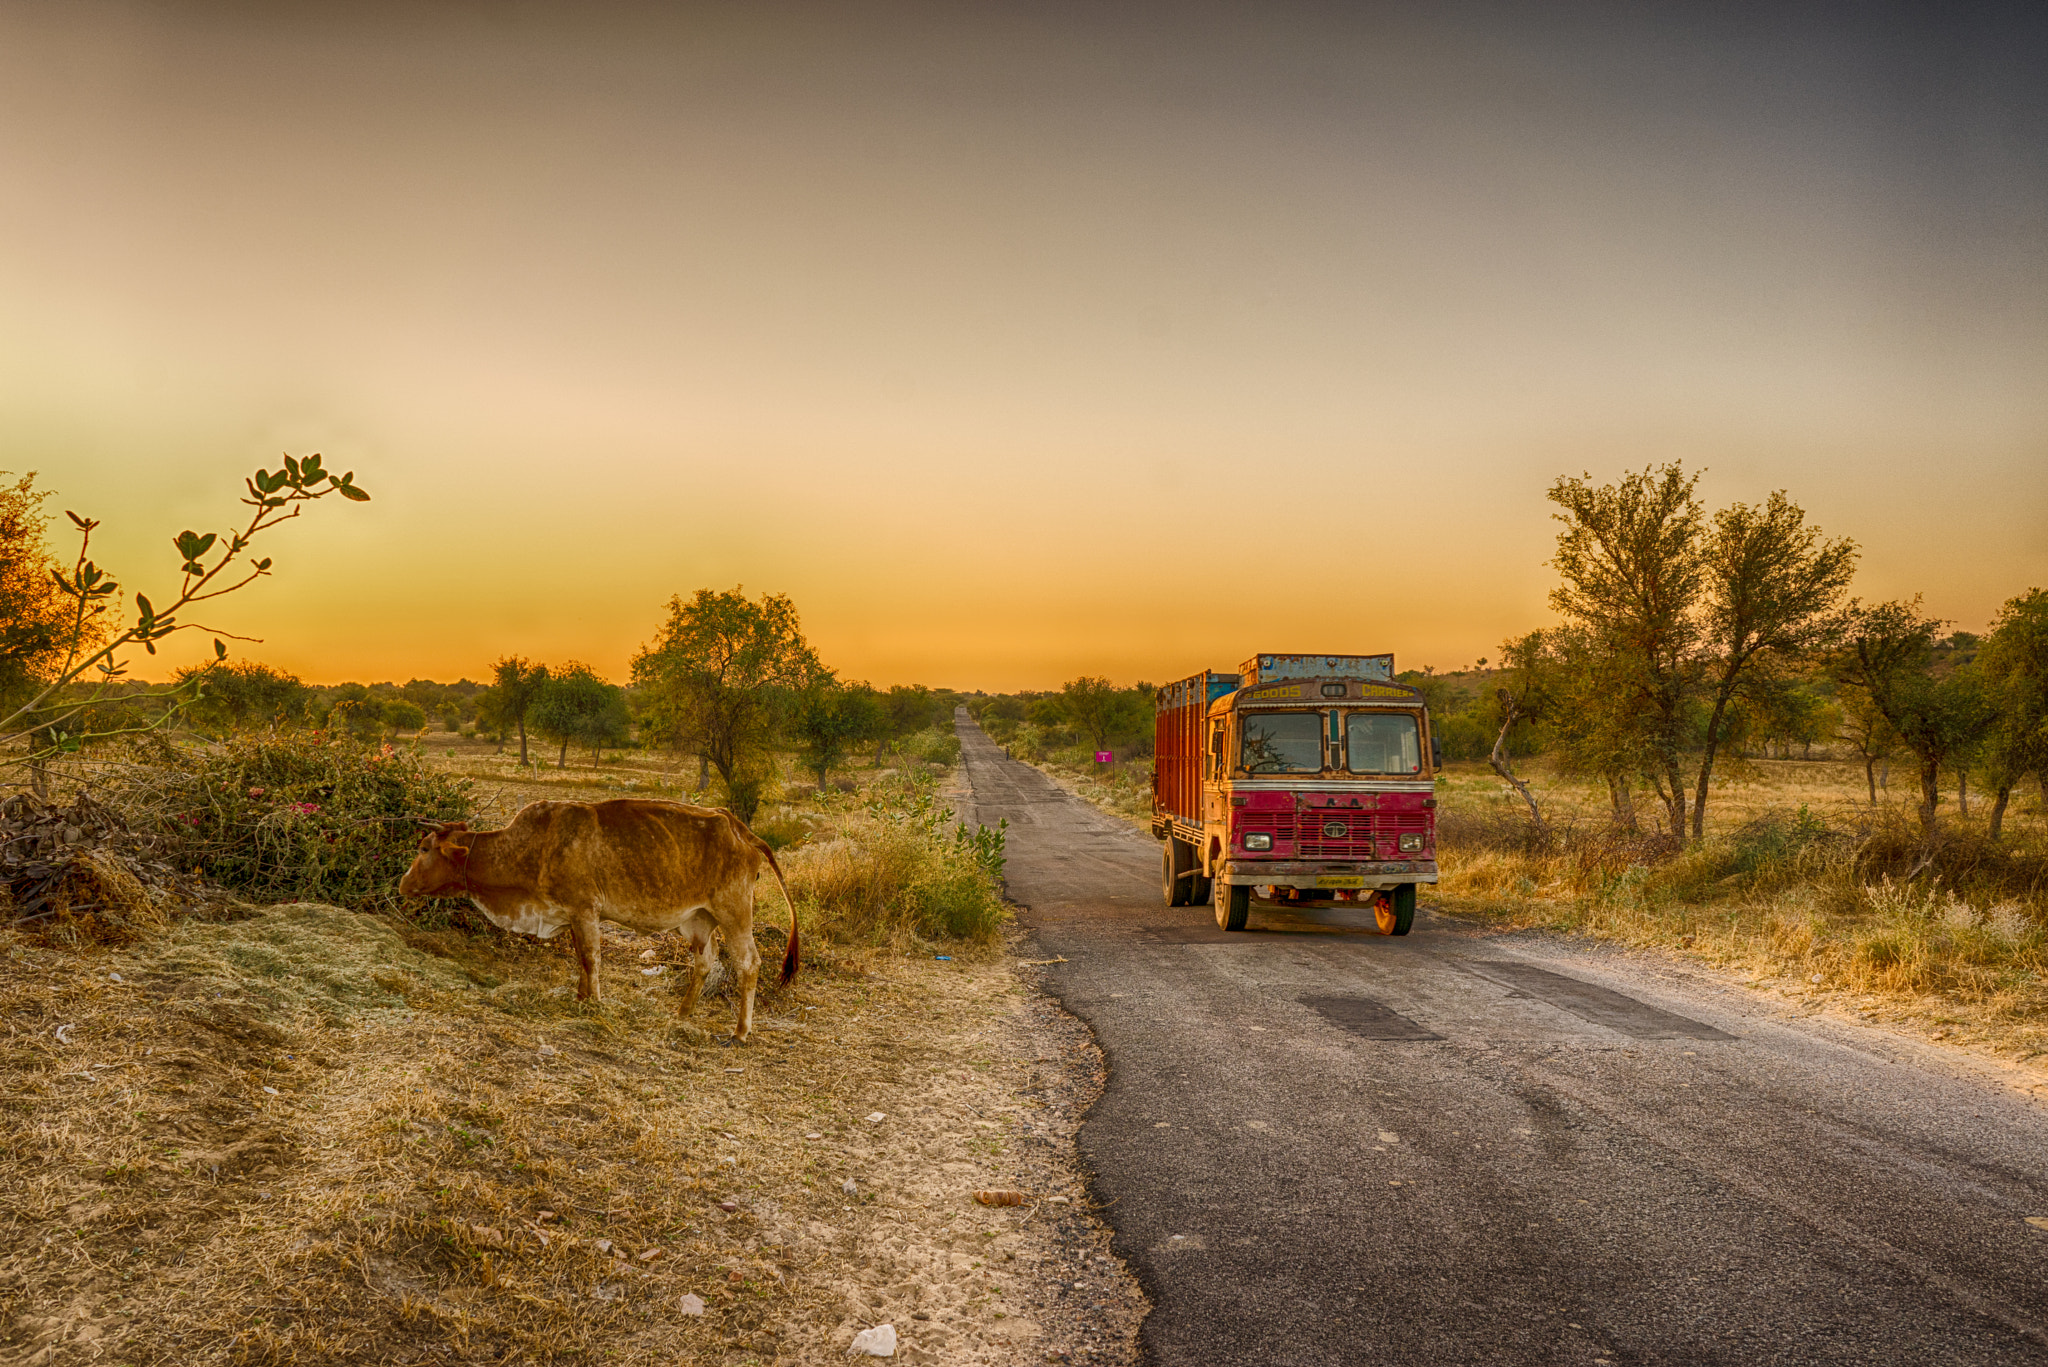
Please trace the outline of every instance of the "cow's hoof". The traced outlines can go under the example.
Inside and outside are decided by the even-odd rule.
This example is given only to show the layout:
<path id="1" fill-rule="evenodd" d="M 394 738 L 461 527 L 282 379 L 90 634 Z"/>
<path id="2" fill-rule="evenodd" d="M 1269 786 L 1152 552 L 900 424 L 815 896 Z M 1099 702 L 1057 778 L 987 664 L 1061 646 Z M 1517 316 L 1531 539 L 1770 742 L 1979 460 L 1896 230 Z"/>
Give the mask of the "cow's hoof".
<path id="1" fill-rule="evenodd" d="M 747 1038 L 738 1036 L 724 1038 L 720 1042 L 721 1047 L 747 1047 L 750 1043 Z"/>

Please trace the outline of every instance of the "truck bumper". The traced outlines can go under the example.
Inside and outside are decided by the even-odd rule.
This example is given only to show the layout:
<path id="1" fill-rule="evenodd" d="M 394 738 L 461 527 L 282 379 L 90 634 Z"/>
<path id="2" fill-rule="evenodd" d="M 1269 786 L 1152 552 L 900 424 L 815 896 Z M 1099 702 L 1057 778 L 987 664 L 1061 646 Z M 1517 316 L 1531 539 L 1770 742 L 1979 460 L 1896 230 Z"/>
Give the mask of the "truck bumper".
<path id="1" fill-rule="evenodd" d="M 1382 890 L 1405 884 L 1435 884 L 1438 880 L 1437 864 L 1432 860 L 1360 862 L 1338 865 L 1282 860 L 1274 861 L 1226 861 L 1217 876 L 1217 881 L 1230 885 L 1270 885 L 1303 889 L 1360 888 Z"/>

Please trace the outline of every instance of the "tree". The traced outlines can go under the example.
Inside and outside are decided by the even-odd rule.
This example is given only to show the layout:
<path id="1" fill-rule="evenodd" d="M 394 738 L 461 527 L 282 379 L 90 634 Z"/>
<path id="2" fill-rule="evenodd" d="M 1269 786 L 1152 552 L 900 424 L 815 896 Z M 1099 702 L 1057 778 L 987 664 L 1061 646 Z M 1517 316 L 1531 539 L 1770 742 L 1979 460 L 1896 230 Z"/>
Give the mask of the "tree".
<path id="1" fill-rule="evenodd" d="M 883 708 L 875 691 L 867 683 L 842 684 L 825 671 L 813 679 L 797 698 L 793 728 L 808 767 L 816 774 L 819 790 L 826 788 L 830 769 L 841 764 L 854 747 L 877 736 L 885 727 Z"/>
<path id="2" fill-rule="evenodd" d="M 1851 746 L 1863 761 L 1870 804 L 1877 806 L 1877 765 L 1890 759 L 1899 750 L 1899 739 L 1881 709 L 1877 707 L 1866 689 L 1845 685 L 1838 689 L 1837 697 L 1840 710 L 1836 738 Z"/>
<path id="3" fill-rule="evenodd" d="M 1626 709 L 1645 761 L 1645 776 L 1660 796 L 1674 841 L 1685 841 L 1686 798 L 1682 759 L 1688 728 L 1688 711 L 1699 677 L 1700 611 L 1708 578 L 1701 542 L 1703 512 L 1693 493 L 1696 480 L 1675 463 L 1630 474 L 1614 485 L 1592 487 L 1589 476 L 1556 480 L 1547 496 L 1564 511 L 1554 516 L 1564 525 L 1552 563 L 1563 581 L 1549 600 L 1568 625 L 1587 632 L 1594 647 L 1611 661 L 1613 685 Z"/>
<path id="4" fill-rule="evenodd" d="M 1601 779 L 1609 793 L 1613 823 L 1625 829 L 1637 829 L 1634 788 L 1650 761 L 1643 728 L 1632 710 L 1627 689 L 1628 668 L 1583 628 L 1563 627 L 1503 642 L 1503 677 L 1511 684 L 1512 709 L 1504 699 L 1497 719 L 1504 725 L 1498 744 L 1502 762 L 1496 772 L 1506 763 L 1508 711 L 1512 710 L 1516 721 L 1542 724 L 1565 772 Z"/>
<path id="5" fill-rule="evenodd" d="M 1977 667 L 1981 670 L 1992 715 L 1982 762 L 1994 796 L 1989 818 L 1989 835 L 1998 840 L 2013 787 L 2027 774 L 2048 777 L 2048 593 L 2036 588 L 2007 601 L 1977 656 Z"/>
<path id="6" fill-rule="evenodd" d="M 547 666 L 517 656 L 506 656 L 493 663 L 493 684 L 479 699 L 479 714 L 502 732 L 508 729 L 516 730 L 520 744 L 520 767 L 529 766 L 527 727 L 528 720 L 537 697 L 549 678 Z"/>
<path id="7" fill-rule="evenodd" d="M 1712 663 L 1711 698 L 1693 804 L 1691 838 L 1702 839 L 1714 767 L 1730 709 L 1760 665 L 1797 656 L 1827 643 L 1840 626 L 1838 611 L 1856 564 L 1857 546 L 1851 540 L 1826 541 L 1818 528 L 1807 525 L 1804 512 L 1777 490 L 1761 508 L 1737 503 L 1716 513 L 1700 552 L 1706 592 L 1702 644 Z"/>
<path id="8" fill-rule="evenodd" d="M 38 690 L 40 683 L 63 657 L 71 604 L 54 577 L 59 572 L 44 543 L 48 521 L 40 507 L 48 495 L 35 490 L 33 471 L 10 485 L 0 484 L 0 707 L 11 707 Z"/>
<path id="9" fill-rule="evenodd" d="M 194 723 L 222 732 L 264 728 L 275 729 L 304 719 L 312 692 L 298 677 L 255 662 L 225 662 L 210 666 L 181 669 L 174 676 L 179 683 L 194 689 L 194 697 L 186 712 Z"/>
<path id="10" fill-rule="evenodd" d="M 423 732 L 427 724 L 427 715 L 424 709 L 416 703 L 401 698 L 383 704 L 383 720 L 394 732 Z"/>
<path id="11" fill-rule="evenodd" d="M 1088 736 L 1097 752 L 1110 749 L 1113 743 L 1141 726 L 1146 716 L 1145 701 L 1132 690 L 1118 688 L 1106 678 L 1083 675 L 1063 685 L 1060 700 L 1066 716 Z"/>
<path id="12" fill-rule="evenodd" d="M 1918 598 L 1910 602 L 1896 601 L 1867 608 L 1852 603 L 1843 647 L 1833 662 L 1838 682 L 1862 690 L 1904 747 L 1916 757 L 1921 786 L 1920 821 L 1930 836 L 1937 826 L 1941 769 L 1968 753 L 1991 724 L 1990 707 L 1974 671 L 1939 674 L 1935 668 L 1937 634 L 1945 622 L 1921 616 Z"/>
<path id="13" fill-rule="evenodd" d="M 572 742 L 591 747 L 594 763 L 605 744 L 622 744 L 627 737 L 629 717 L 623 689 L 600 678 L 589 666 L 573 662 L 551 673 L 537 690 L 532 707 L 532 721 L 537 732 L 559 743 L 558 768 L 565 768 L 567 750 Z"/>
<path id="14" fill-rule="evenodd" d="M 1545 634 L 1539 630 L 1503 643 L 1503 663 L 1495 693 L 1500 727 L 1489 757 L 1492 768 L 1522 797 L 1529 810 L 1532 824 L 1539 833 L 1548 831 L 1529 784 L 1513 774 L 1508 744 L 1510 734 L 1519 723 L 1538 721 L 1549 707 L 1545 663 L 1546 649 Z"/>
<path id="15" fill-rule="evenodd" d="M 183 683 L 137 692 L 125 687 L 129 651 L 138 646 L 154 656 L 159 641 L 193 629 L 212 634 L 216 661 L 227 658 L 226 634 L 180 618 L 188 610 L 239 591 L 271 572 L 270 558 L 245 558 L 255 539 L 300 515 L 305 504 L 333 495 L 358 503 L 371 497 L 353 484 L 353 472 L 328 473 L 318 453 L 301 459 L 287 455 L 280 470 L 257 469 L 246 481 L 242 503 L 253 510 L 241 528 L 222 535 L 185 530 L 172 539 L 181 575 L 174 595 L 160 608 L 145 594 L 136 592 L 132 625 L 116 626 L 119 582 L 90 559 L 92 536 L 101 523 L 67 510 L 79 547 L 68 567 L 42 564 L 64 607 L 52 642 L 41 635 L 42 609 L 29 602 L 14 644 L 19 670 L 15 695 L 0 700 L 0 751 L 22 746 L 8 763 L 28 765 L 36 791 L 47 792 L 47 760 L 97 739 L 155 729 L 175 717 L 189 698 L 179 696 Z M 14 517 L 16 570 L 38 562 L 20 537 L 31 524 L 40 535 L 40 501 L 25 480 L 15 486 L 7 511 Z M 103 731 L 89 720 L 106 714 L 100 704 L 117 694 L 132 707 Z M 159 698 L 173 703 L 151 717 L 143 705 Z"/>
<path id="16" fill-rule="evenodd" d="M 766 594 L 755 603 L 738 588 L 724 593 L 700 588 L 688 602 L 674 596 L 656 639 L 637 654 L 632 663 L 634 681 L 647 693 L 647 713 L 652 735 L 671 747 L 693 749 L 717 770 L 735 814 L 749 821 L 759 797 L 759 769 L 797 695 L 824 670 L 802 635 L 797 610 L 787 596 Z"/>

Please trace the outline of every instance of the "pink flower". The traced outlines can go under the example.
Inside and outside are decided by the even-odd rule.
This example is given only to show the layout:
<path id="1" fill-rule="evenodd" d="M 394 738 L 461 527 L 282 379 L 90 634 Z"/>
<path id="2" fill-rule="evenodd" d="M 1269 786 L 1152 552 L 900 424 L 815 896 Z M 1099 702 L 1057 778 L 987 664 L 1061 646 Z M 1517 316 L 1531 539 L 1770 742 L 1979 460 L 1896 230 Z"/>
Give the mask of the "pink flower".
<path id="1" fill-rule="evenodd" d="M 306 802 L 293 804 L 291 810 L 300 815 L 310 815 L 318 812 L 320 808 L 317 804 Z"/>
<path id="2" fill-rule="evenodd" d="M 260 787 L 253 787 L 248 790 L 248 795 L 253 798 L 259 798 L 265 795 L 265 789 Z"/>

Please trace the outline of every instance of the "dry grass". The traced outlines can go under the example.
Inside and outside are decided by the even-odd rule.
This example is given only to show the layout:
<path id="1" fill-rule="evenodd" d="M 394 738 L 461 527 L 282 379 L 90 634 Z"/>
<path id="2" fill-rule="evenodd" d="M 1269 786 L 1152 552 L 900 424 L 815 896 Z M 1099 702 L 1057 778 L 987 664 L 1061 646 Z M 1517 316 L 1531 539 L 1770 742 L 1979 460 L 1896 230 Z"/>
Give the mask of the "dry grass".
<path id="1" fill-rule="evenodd" d="M 1500 781 L 1474 766 L 1460 766 L 1441 783 L 1443 908 L 1513 926 L 1542 926 L 1692 955 L 1792 997 L 1914 1027 L 2026 1062 L 2048 1051 L 2048 830 L 2032 803 L 2015 802 L 2003 842 L 1991 843 L 1977 819 L 1946 815 L 1941 839 L 1928 843 L 1910 814 L 1908 793 L 1872 809 L 1853 765 L 1781 761 L 1755 763 L 1711 805 L 1708 838 L 1676 853 L 1661 836 L 1615 831 L 1599 796 L 1536 769 L 1536 783 L 1553 831 L 1536 837 Z"/>
<path id="2" fill-rule="evenodd" d="M 728 1050 L 673 1014 L 670 975 L 642 976 L 644 940 L 607 932 L 607 1000 L 576 1004 L 567 959 L 553 944 L 411 932 L 376 917 L 300 905 L 225 924 L 182 922 L 165 939 L 84 955 L 10 942 L 0 963 L 0 993 L 9 1023 L 0 1122 L 0 1288 L 11 1360 L 140 1363 L 587 1360 L 729 1363 L 825 1360 L 863 1324 L 896 1315 L 918 1361 L 998 1362 L 1035 1334 L 998 1275 L 1029 1212 L 973 1206 L 971 1188 L 1016 1184 L 1008 1137 L 1025 1108 L 990 1033 L 1020 997 L 1014 978 L 997 963 L 872 957 L 814 965 L 789 990 L 764 994 L 757 1046 Z M 677 1313 L 685 1292 L 708 1303 L 702 1319 Z"/>
<path id="3" fill-rule="evenodd" d="M 603 1001 L 576 1003 L 566 943 L 441 929 L 309 903 L 155 922 L 118 947 L 0 941 L 0 996 L 10 1028 L 0 1063 L 0 1358 L 30 1362 L 257 1363 L 641 1360 L 738 1364 L 827 1360 L 864 1325 L 895 1316 L 906 1361 L 1017 1361 L 1041 1333 L 1007 1280 L 1050 1257 L 1048 1222 L 971 1203 L 972 1188 L 1017 1186 L 1027 1068 L 995 1048 L 997 1027 L 1021 1010 L 1022 988 L 999 960 L 1001 909 L 984 874 L 966 878 L 931 815 L 932 775 L 881 770 L 853 795 L 834 791 L 762 814 L 814 843 L 783 854 L 806 925 L 806 969 L 787 990 L 764 985 L 752 1046 L 723 1048 L 731 1001 L 711 996 L 690 1022 L 675 1018 L 667 940 L 605 927 Z M 496 776 L 485 794 L 507 815 L 532 797 L 675 791 L 652 766 Z M 939 961 L 927 939 L 969 893 L 998 916 Z M 498 759 L 474 744 L 467 764 L 488 770 Z M 686 1293 L 706 1303 L 701 1318 L 680 1312 Z"/>

